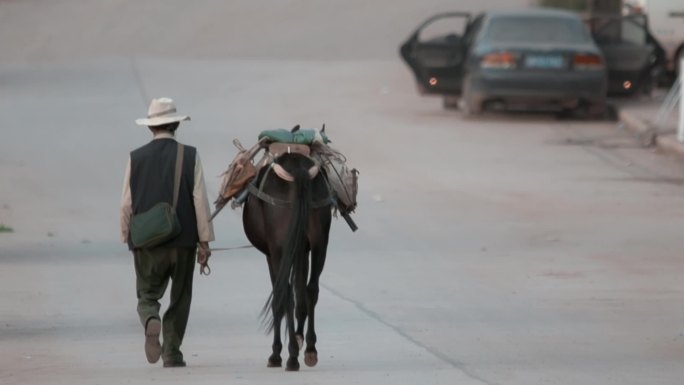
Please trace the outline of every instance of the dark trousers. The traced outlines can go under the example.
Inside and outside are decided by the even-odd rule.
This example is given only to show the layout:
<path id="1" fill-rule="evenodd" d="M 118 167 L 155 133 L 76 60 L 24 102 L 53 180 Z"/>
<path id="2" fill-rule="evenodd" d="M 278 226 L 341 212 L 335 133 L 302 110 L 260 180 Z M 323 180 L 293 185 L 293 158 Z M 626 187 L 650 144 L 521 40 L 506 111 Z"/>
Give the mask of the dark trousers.
<path id="1" fill-rule="evenodd" d="M 191 305 L 193 276 L 196 257 L 196 247 L 190 248 L 166 248 L 140 249 L 134 250 L 134 257 L 136 276 L 136 285 L 138 302 L 137 309 L 141 322 L 144 328 L 150 318 L 157 318 L 162 320 L 162 332 L 163 339 L 162 350 L 162 357 L 164 361 L 183 361 L 183 356 L 180 349 L 187 325 Z M 172 282 L 169 306 L 162 319 L 159 314 L 160 306 L 159 300 L 164 296 L 170 278 Z"/>

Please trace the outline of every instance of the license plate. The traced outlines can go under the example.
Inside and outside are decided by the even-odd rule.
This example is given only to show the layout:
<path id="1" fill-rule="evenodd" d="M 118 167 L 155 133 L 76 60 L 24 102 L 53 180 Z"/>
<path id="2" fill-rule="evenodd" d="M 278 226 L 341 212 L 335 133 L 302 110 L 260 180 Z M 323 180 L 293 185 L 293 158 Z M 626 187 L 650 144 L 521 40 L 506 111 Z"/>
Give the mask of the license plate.
<path id="1" fill-rule="evenodd" d="M 560 69 L 565 67 L 565 61 L 561 55 L 527 55 L 525 58 L 525 65 L 527 68 L 546 69 Z"/>

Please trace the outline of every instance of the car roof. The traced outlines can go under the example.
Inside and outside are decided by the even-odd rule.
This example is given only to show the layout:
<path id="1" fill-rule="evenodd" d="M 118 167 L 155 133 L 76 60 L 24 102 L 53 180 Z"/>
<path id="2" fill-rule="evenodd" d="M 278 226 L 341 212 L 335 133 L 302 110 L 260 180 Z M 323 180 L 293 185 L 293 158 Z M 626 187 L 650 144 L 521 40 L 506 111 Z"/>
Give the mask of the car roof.
<path id="1" fill-rule="evenodd" d="M 551 19 L 567 21 L 584 25 L 579 14 L 570 11 L 551 8 L 534 7 L 511 10 L 495 10 L 487 11 L 481 14 L 484 18 L 484 26 L 480 29 L 479 34 L 482 35 L 490 28 L 494 20 L 502 18 L 528 18 Z M 595 48 L 595 44 L 589 33 L 584 33 L 585 40 L 574 42 L 562 42 L 552 43 L 565 48 L 581 45 L 586 49 L 589 44 Z M 534 47 L 542 43 L 524 43 Z M 479 45 L 484 43 L 485 39 L 477 39 Z M 495 43 L 489 42 L 485 44 L 493 44 Z"/>
<path id="2" fill-rule="evenodd" d="M 488 18 L 525 16 L 542 17 L 558 17 L 576 20 L 582 20 L 578 14 L 571 11 L 551 8 L 532 8 L 527 8 L 511 10 L 497 10 L 489 11 L 485 13 Z"/>

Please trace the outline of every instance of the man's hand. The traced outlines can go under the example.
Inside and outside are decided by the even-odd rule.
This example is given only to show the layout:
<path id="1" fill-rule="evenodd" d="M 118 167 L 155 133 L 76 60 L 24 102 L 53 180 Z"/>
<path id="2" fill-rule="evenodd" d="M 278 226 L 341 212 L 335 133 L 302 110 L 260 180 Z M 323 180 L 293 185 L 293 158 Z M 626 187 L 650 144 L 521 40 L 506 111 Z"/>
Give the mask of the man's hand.
<path id="1" fill-rule="evenodd" d="M 208 265 L 209 258 L 211 255 L 211 251 L 208 242 L 200 242 L 197 252 L 197 261 L 200 266 L 200 273 L 205 275 L 209 275 L 211 271 Z"/>

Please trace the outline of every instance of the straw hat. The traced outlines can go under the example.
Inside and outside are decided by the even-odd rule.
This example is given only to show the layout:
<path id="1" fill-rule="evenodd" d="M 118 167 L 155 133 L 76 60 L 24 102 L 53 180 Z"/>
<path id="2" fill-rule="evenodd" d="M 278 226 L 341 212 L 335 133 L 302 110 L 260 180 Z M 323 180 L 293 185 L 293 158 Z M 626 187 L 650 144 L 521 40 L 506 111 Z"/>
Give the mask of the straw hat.
<path id="1" fill-rule="evenodd" d="M 148 109 L 148 113 L 147 118 L 136 119 L 136 124 L 143 126 L 157 126 L 177 122 L 190 120 L 190 116 L 185 116 L 175 115 L 177 110 L 174 101 L 170 98 L 160 98 L 152 100 Z"/>

